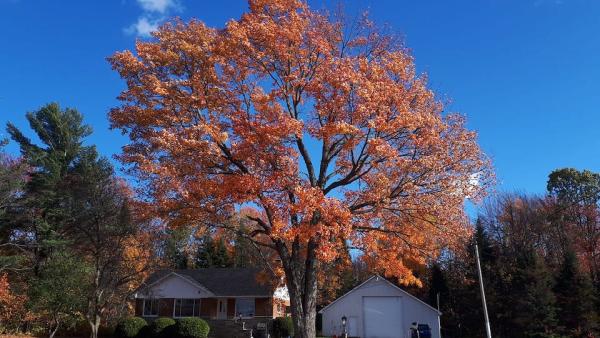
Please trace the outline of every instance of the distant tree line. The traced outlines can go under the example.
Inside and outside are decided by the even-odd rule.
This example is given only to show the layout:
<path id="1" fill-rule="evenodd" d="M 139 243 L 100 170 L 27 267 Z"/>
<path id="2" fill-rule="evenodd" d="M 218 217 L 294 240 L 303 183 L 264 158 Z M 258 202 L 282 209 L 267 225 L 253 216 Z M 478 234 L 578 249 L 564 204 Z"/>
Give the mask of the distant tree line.
<path id="1" fill-rule="evenodd" d="M 265 252 L 248 240 L 248 231 L 245 230 L 244 223 L 249 221 L 243 215 L 245 211 L 241 210 L 228 221 L 232 223 L 241 224 L 237 232 L 232 233 L 228 232 L 216 231 L 205 233 L 195 233 L 191 225 L 183 225 L 179 227 L 165 229 L 156 246 L 156 254 L 161 260 L 163 267 L 178 269 L 223 268 L 240 268 L 253 267 L 269 269 L 268 262 L 273 259 Z"/>
<path id="2" fill-rule="evenodd" d="M 479 247 L 488 308 L 494 337 L 595 337 L 599 334 L 600 286 L 599 272 L 600 246 L 600 228 L 598 222 L 600 194 L 600 174 L 572 169 L 560 169 L 549 174 L 546 196 L 530 196 L 522 194 L 505 194 L 488 201 L 482 213 L 477 220 L 473 237 L 470 243 L 466 243 L 463 251 L 448 252 L 430 267 L 427 287 L 422 291 L 425 299 L 435 307 L 439 295 L 444 337 L 485 337 L 484 320 L 474 255 L 474 243 L 478 243 Z"/>
<path id="3" fill-rule="evenodd" d="M 457 250 L 447 250 L 439 257 L 433 257 L 428 265 L 412 267 L 424 287 L 400 285 L 394 278 L 389 280 L 435 307 L 440 306 L 443 337 L 458 338 L 485 337 L 484 319 L 474 249 L 474 243 L 478 244 L 493 337 L 517 338 L 522 337 L 556 338 L 561 337 L 597 337 L 600 333 L 600 174 L 568 168 L 554 170 L 548 177 L 547 193 L 542 196 L 522 194 L 496 194 L 484 203 L 474 225 L 472 238 Z M 348 248 L 345 256 L 322 268 L 326 270 L 319 286 L 319 303 L 321 307 L 344 294 L 371 276 L 373 272 Z"/>

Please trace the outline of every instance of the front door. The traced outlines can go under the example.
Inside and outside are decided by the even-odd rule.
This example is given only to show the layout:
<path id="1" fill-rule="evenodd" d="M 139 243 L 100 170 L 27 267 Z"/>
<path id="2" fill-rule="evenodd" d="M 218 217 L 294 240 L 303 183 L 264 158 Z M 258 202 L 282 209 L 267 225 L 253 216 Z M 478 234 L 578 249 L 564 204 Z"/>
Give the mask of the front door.
<path id="1" fill-rule="evenodd" d="M 227 319 L 227 299 L 218 299 L 217 302 L 217 319 Z"/>

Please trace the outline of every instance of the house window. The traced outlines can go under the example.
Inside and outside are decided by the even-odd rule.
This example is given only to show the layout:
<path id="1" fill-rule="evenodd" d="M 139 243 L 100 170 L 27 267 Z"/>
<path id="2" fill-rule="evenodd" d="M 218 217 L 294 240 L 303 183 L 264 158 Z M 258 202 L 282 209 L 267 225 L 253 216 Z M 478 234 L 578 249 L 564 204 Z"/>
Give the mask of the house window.
<path id="1" fill-rule="evenodd" d="M 246 317 L 254 317 L 255 313 L 255 302 L 254 298 L 237 298 L 236 301 L 236 312 L 237 316 Z"/>
<path id="2" fill-rule="evenodd" d="M 143 304 L 143 316 L 148 317 L 154 317 L 158 316 L 159 304 L 159 300 L 157 299 L 144 299 Z"/>
<path id="3" fill-rule="evenodd" d="M 199 304 L 200 300 L 192 299 L 175 299 L 174 304 L 174 313 L 173 317 L 189 317 L 198 316 L 200 313 L 195 313 L 196 309 L 196 304 Z"/>

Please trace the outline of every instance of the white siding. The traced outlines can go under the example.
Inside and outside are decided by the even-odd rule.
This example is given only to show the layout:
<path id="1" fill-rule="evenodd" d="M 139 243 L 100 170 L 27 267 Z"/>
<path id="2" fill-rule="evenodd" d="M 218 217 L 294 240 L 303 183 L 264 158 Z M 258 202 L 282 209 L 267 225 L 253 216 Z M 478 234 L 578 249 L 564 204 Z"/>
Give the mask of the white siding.
<path id="1" fill-rule="evenodd" d="M 139 294 L 137 298 L 201 298 L 214 296 L 211 293 L 183 277 L 172 274 L 152 285 L 147 293 Z"/>
<path id="2" fill-rule="evenodd" d="M 346 316 L 347 318 L 356 317 L 358 336 L 365 337 L 365 329 L 363 311 L 363 297 L 400 297 L 401 309 L 402 318 L 398 318 L 401 322 L 404 333 L 399 337 L 405 337 L 409 338 L 409 334 L 408 330 L 413 322 L 428 324 L 431 329 L 433 338 L 439 338 L 439 331 L 438 312 L 434 309 L 414 298 L 407 293 L 397 288 L 382 278 L 374 277 L 359 287 L 351 291 L 340 298 L 329 306 L 322 310 L 323 319 L 322 323 L 323 335 L 328 336 L 338 335 L 342 333 L 341 317 Z M 396 323 L 389 323 L 395 327 L 401 327 Z"/>
<path id="3" fill-rule="evenodd" d="M 397 319 L 403 317 L 402 306 L 402 298 L 395 296 L 382 296 L 370 297 L 363 297 L 363 322 L 365 330 L 365 337 L 372 337 L 402 338 L 404 330 L 401 320 Z"/>

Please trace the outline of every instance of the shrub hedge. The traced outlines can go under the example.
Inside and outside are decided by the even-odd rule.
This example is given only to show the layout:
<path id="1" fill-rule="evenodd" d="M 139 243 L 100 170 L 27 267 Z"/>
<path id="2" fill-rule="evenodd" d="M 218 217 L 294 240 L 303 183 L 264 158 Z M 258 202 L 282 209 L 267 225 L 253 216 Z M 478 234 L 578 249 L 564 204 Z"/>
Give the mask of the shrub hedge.
<path id="1" fill-rule="evenodd" d="M 173 336 L 180 338 L 206 338 L 208 335 L 210 329 L 208 323 L 201 318 L 193 317 L 185 318 L 178 319 L 176 323 L 174 328 L 174 332 Z"/>
<path id="2" fill-rule="evenodd" d="M 174 334 L 174 330 L 176 323 L 174 319 L 166 317 L 161 317 L 156 319 L 150 324 L 149 333 L 152 338 L 171 338 Z"/>
<path id="3" fill-rule="evenodd" d="M 273 320 L 272 329 L 272 333 L 274 338 L 283 338 L 294 335 L 294 331 L 292 319 L 291 317 L 278 317 Z"/>
<path id="4" fill-rule="evenodd" d="M 141 330 L 148 326 L 147 321 L 140 317 L 130 317 L 121 320 L 117 325 L 115 329 L 115 337 L 120 338 L 134 338 L 138 337 Z"/>

